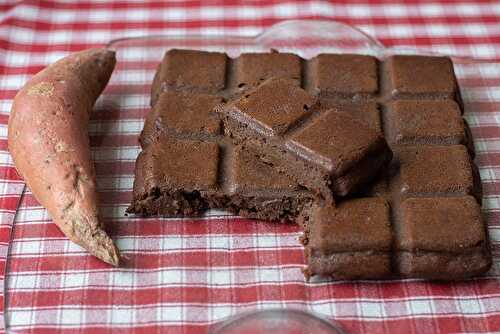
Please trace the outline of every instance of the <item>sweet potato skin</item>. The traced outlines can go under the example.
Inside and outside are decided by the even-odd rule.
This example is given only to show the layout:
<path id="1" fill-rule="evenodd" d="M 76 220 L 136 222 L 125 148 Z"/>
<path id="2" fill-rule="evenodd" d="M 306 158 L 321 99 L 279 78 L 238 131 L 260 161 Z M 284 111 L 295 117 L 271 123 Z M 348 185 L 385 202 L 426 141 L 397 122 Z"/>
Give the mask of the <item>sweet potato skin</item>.
<path id="1" fill-rule="evenodd" d="M 96 100 L 108 82 L 116 62 L 114 52 L 104 49 L 89 49 L 71 55 L 49 66 L 37 74 L 19 91 L 14 99 L 9 120 L 8 137 L 9 149 L 19 174 L 24 178 L 39 202 L 47 209 L 53 220 L 66 236 L 102 260 L 113 265 L 118 265 L 119 259 L 118 251 L 112 241 L 102 228 L 98 215 L 95 173 L 91 158 L 88 131 L 89 115 Z"/>

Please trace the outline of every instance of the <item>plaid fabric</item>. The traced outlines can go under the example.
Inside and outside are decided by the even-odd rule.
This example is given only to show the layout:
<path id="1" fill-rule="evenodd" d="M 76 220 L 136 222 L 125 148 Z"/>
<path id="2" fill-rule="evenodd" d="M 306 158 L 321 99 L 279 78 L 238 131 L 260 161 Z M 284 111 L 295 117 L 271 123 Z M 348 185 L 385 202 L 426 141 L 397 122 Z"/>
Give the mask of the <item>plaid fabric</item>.
<path id="1" fill-rule="evenodd" d="M 271 1 L 266 3 L 230 1 L 224 2 L 179 1 L 57 2 L 43 1 L 3 2 L 0 6 L 0 268 L 1 299 L 0 324 L 3 330 L 25 332 L 155 332 L 204 333 L 211 324 L 225 317 L 247 310 L 274 307 L 291 307 L 314 311 L 335 319 L 352 333 L 376 333 L 493 332 L 500 329 L 500 66 L 489 63 L 457 66 L 457 71 L 463 86 L 468 120 L 473 132 L 485 195 L 483 207 L 491 238 L 494 265 L 488 276 L 469 281 L 443 284 L 412 280 L 373 282 L 335 282 L 305 283 L 300 269 L 304 264 L 302 249 L 297 240 L 300 233 L 297 226 L 256 222 L 215 213 L 205 219 L 138 219 L 123 216 L 131 197 L 134 162 L 139 150 L 136 142 L 149 101 L 147 86 L 150 77 L 129 64 L 129 77 L 115 76 L 92 116 L 90 130 L 100 189 L 103 215 L 126 259 L 124 268 L 112 269 L 89 256 L 82 249 L 66 240 L 17 174 L 7 150 L 7 125 L 12 99 L 27 79 L 46 65 L 73 51 L 104 44 L 115 38 L 156 34 L 193 34 L 254 35 L 275 23 L 287 19 L 334 19 L 356 25 L 388 46 L 425 49 L 448 53 L 500 60 L 500 5 L 497 1 L 452 2 L 448 1 L 428 3 L 415 0 L 393 4 L 380 0 L 352 3 L 346 0 L 334 3 L 298 1 L 294 2 Z M 114 93 L 124 86 L 130 89 L 126 95 Z"/>

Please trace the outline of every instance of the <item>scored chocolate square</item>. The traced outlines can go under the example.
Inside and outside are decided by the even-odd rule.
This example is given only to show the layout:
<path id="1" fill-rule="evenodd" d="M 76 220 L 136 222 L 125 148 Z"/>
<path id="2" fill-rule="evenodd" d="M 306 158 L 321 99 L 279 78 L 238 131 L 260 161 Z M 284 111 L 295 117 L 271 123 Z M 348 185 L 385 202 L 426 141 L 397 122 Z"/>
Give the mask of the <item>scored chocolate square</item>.
<path id="1" fill-rule="evenodd" d="M 362 55 L 336 54 L 320 54 L 310 61 L 312 74 L 309 79 L 312 92 L 316 94 L 326 95 L 351 96 L 358 94 L 366 95 L 369 94 L 375 94 L 378 90 L 378 77 L 377 72 L 378 62 L 376 58 Z"/>
<path id="2" fill-rule="evenodd" d="M 165 53 L 164 59 L 160 64 L 153 80 L 151 104 L 153 107 L 162 91 L 169 90 L 179 90 L 189 92 L 217 93 L 225 87 L 227 57 L 225 53 L 211 52 L 203 52 L 191 50 L 185 50 L 171 49 Z"/>
<path id="3" fill-rule="evenodd" d="M 315 120 L 307 127 L 290 136 L 289 140 L 285 143 L 285 147 L 299 156 L 305 158 L 313 168 L 323 168 L 327 172 L 318 173 L 318 179 L 326 180 L 324 175 L 329 175 L 328 186 L 333 193 L 339 196 L 345 196 L 359 185 L 369 181 L 379 169 L 391 159 L 392 154 L 377 132 L 373 131 L 364 124 L 344 114 L 333 111 L 327 111 Z M 321 187 L 309 183 L 294 175 L 300 184 L 301 181 L 313 189 Z M 309 173 L 308 178 L 313 176 Z M 356 136 L 351 135 L 356 132 Z"/>
<path id="4" fill-rule="evenodd" d="M 237 116 L 243 122 L 253 128 L 255 131 L 264 135 L 277 136 L 282 135 L 300 120 L 311 114 L 313 105 L 316 103 L 316 99 L 304 90 L 294 84 L 292 80 L 285 79 L 266 81 L 257 89 L 249 91 L 247 94 L 236 100 L 231 105 L 236 110 L 240 111 Z"/>
<path id="5" fill-rule="evenodd" d="M 214 108 L 224 100 L 220 97 L 206 94 L 177 92 L 167 92 L 161 94 L 158 100 L 148 114 L 145 121 L 143 130 L 139 139 L 142 147 L 147 146 L 154 138 L 157 135 L 168 130 L 176 132 L 180 137 L 184 132 L 192 136 L 196 134 L 200 136 L 206 135 L 211 136 L 220 134 L 221 128 L 221 124 L 220 120 L 214 112 Z"/>
<path id="6" fill-rule="evenodd" d="M 473 276 L 486 271 L 491 265 L 491 259 L 484 225 L 481 219 L 480 207 L 475 199 L 469 196 L 458 197 L 413 198 L 405 200 L 402 205 L 402 219 L 399 229 L 399 237 L 395 245 L 400 252 L 397 259 L 400 274 L 411 277 L 423 277 L 440 279 L 461 278 Z"/>
<path id="7" fill-rule="evenodd" d="M 460 94 L 451 59 L 446 57 L 418 56 L 397 55 L 389 58 L 388 62 L 390 77 L 391 91 L 393 96 L 399 98 L 410 97 L 414 98 L 439 99 L 456 99 L 460 104 Z"/>
<path id="8" fill-rule="evenodd" d="M 236 193 L 243 193 L 251 191 L 271 190 L 282 191 L 298 191 L 297 184 L 284 174 L 276 172 L 272 166 L 260 160 L 248 150 L 244 149 L 240 146 L 236 146 L 234 150 L 232 162 L 232 170 L 234 171 L 233 180 L 233 187 L 232 191 Z M 304 194 L 307 191 L 303 190 Z"/>
<path id="9" fill-rule="evenodd" d="M 420 198 L 407 199 L 403 203 L 402 208 L 403 216 L 400 228 L 401 239 L 399 240 L 398 247 L 403 250 L 416 251 L 431 251 L 451 253 L 458 253 L 467 248 L 472 248 L 485 243 L 485 234 L 484 227 L 481 221 L 481 215 L 480 208 L 477 202 L 473 197 L 466 196 L 464 197 Z"/>
<path id="10" fill-rule="evenodd" d="M 467 195 L 475 195 L 478 193 L 472 164 L 466 148 L 461 145 L 454 145 L 450 146 L 417 146 L 405 147 L 400 150 L 398 155 L 400 164 L 401 176 L 401 186 L 400 191 L 403 196 L 430 196 L 453 193 Z"/>
<path id="11" fill-rule="evenodd" d="M 238 58 L 236 70 L 236 83 L 238 88 L 246 88 L 260 84 L 263 81 L 270 78 L 286 78 L 294 81 L 299 86 L 301 82 L 301 59 L 296 55 L 284 53 L 273 52 L 271 53 L 243 53 Z"/>
<path id="12" fill-rule="evenodd" d="M 134 200 L 128 211 L 148 215 L 166 214 L 171 215 L 195 215 L 210 207 L 223 205 L 225 200 L 222 195 L 217 180 L 219 165 L 219 147 L 216 143 L 204 142 L 193 140 L 179 140 L 169 136 L 159 136 L 140 153 L 136 163 L 136 175 L 134 183 Z"/>
<path id="13" fill-rule="evenodd" d="M 403 100 L 395 101 L 391 106 L 391 117 L 393 132 L 391 138 L 391 142 L 398 144 L 466 144 L 467 140 L 464 123 L 459 107 L 456 102 L 449 100 L 434 101 L 430 100 Z"/>
<path id="14" fill-rule="evenodd" d="M 388 203 L 383 198 L 360 198 L 342 202 L 336 207 L 327 205 L 323 206 L 317 205 L 313 206 L 307 214 L 306 236 L 303 240 L 306 245 L 306 255 L 308 262 L 305 275 L 326 275 L 341 279 L 383 278 L 391 275 L 391 258 L 392 230 L 390 220 L 390 209 Z"/>
<path id="15" fill-rule="evenodd" d="M 312 195 L 305 189 L 301 187 L 286 175 L 278 172 L 271 166 L 265 163 L 259 159 L 249 151 L 239 146 L 235 146 L 233 154 L 232 163 L 233 179 L 227 190 L 230 200 L 226 205 L 232 211 L 246 217 L 271 220 L 280 219 L 288 219 L 297 217 L 303 208 L 311 203 L 313 199 Z"/>
<path id="16" fill-rule="evenodd" d="M 380 133 L 371 128 L 364 122 L 355 119 L 346 112 L 341 113 L 330 110 L 321 112 L 321 108 L 314 97 L 287 79 L 270 79 L 238 99 L 229 103 L 219 110 L 223 115 L 225 133 L 236 143 L 243 143 L 278 169 L 323 198 L 330 198 L 334 196 L 345 196 L 361 184 L 370 180 L 378 170 L 391 159 L 392 153 Z"/>

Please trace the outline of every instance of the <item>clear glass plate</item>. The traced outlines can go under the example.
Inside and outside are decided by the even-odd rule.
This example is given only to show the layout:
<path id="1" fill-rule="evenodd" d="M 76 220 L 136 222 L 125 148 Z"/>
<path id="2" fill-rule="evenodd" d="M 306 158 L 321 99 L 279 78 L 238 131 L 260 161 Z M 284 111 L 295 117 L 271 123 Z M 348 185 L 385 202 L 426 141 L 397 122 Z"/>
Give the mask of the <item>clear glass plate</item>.
<path id="1" fill-rule="evenodd" d="M 418 49 L 388 48 L 372 37 L 357 28 L 340 22 L 296 20 L 279 23 L 256 37 L 208 36 L 150 36 L 142 38 L 121 39 L 110 42 L 108 47 L 117 51 L 118 65 L 109 86 L 127 86 L 125 91 L 112 90 L 113 94 L 121 94 L 123 99 L 125 94 L 136 93 L 137 97 L 141 96 L 140 104 L 147 109 L 149 88 L 158 63 L 167 49 L 176 48 L 225 52 L 231 57 L 236 57 L 243 52 L 264 52 L 273 49 L 283 52 L 289 52 L 297 54 L 304 58 L 310 58 L 320 53 L 348 53 L 367 54 L 383 59 L 393 54 L 410 54 L 450 56 L 453 60 L 465 107 L 465 117 L 472 129 L 482 180 L 486 188 L 483 206 L 493 230 L 491 235 L 494 250 L 498 240 L 496 228 L 499 227 L 496 211 L 500 208 L 500 186 L 498 182 L 500 170 L 497 166 L 495 153 L 500 149 L 500 131 L 495 131 L 499 124 L 500 106 L 500 63 L 486 59 L 476 59 L 457 55 L 433 52 Z M 101 102 L 111 100 L 106 94 Z M 126 104 L 119 107 L 125 109 L 131 105 Z"/>

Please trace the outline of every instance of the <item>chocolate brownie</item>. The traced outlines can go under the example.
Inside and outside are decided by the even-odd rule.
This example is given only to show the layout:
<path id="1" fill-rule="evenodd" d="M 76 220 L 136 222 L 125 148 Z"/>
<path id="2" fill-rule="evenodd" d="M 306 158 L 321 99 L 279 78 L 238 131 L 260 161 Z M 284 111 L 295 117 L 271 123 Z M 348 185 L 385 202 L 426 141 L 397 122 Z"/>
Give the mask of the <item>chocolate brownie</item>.
<path id="1" fill-rule="evenodd" d="M 461 105 L 460 93 L 456 79 L 451 59 L 446 57 L 419 56 L 411 55 L 397 55 L 389 58 L 387 64 L 389 68 L 390 86 L 391 94 L 396 98 L 427 99 L 446 99 L 455 100 Z"/>
<path id="2" fill-rule="evenodd" d="M 311 60 L 308 81 L 308 85 L 311 91 L 318 95 L 338 97 L 365 97 L 377 93 L 378 89 L 378 77 L 377 73 L 378 69 L 378 60 L 374 57 L 362 55 L 342 54 L 320 54 Z"/>
<path id="3" fill-rule="evenodd" d="M 330 276 L 339 279 L 369 279 L 390 277 L 392 273 L 391 264 L 392 230 L 390 220 L 390 209 L 387 201 L 381 198 L 360 198 L 341 202 L 337 207 L 329 205 L 314 205 L 307 212 L 303 213 L 301 219 L 305 221 L 305 236 L 302 240 L 306 248 L 307 267 L 305 271 L 306 276 L 321 275 Z"/>
<path id="4" fill-rule="evenodd" d="M 491 267 L 491 257 L 484 225 L 482 221 L 480 207 L 475 199 L 469 196 L 459 197 L 413 198 L 404 201 L 401 208 L 402 216 L 399 226 L 399 235 L 395 244 L 397 250 L 396 261 L 398 273 L 407 277 L 421 277 L 446 280 L 466 278 L 483 273 Z"/>
<path id="5" fill-rule="evenodd" d="M 128 212 L 140 213 L 148 215 L 165 214 L 174 216 L 181 215 L 195 215 L 209 208 L 211 204 L 216 207 L 223 207 L 225 200 L 218 183 L 218 175 L 220 150 L 218 145 L 213 142 L 205 142 L 193 140 L 179 140 L 170 136 L 160 136 L 150 143 L 140 154 L 136 163 L 136 175 L 134 183 L 134 200 Z"/>
<path id="6" fill-rule="evenodd" d="M 202 52 L 198 51 L 173 49 L 166 52 L 164 59 L 159 65 L 152 84 L 151 105 L 154 106 L 160 94 L 166 90 L 174 90 L 186 92 L 210 93 L 213 94 L 222 90 L 225 86 L 227 57 L 224 53 L 212 52 Z"/>
<path id="7" fill-rule="evenodd" d="M 471 160 L 466 148 L 461 145 L 451 145 L 449 146 L 413 146 L 401 148 L 398 153 L 401 175 L 401 182 L 400 191 L 403 196 L 408 197 L 419 197 L 428 195 L 443 194 L 450 194 L 473 195 L 477 197 L 478 201 L 481 201 L 481 194 L 479 182 L 475 177 Z"/>
<path id="8" fill-rule="evenodd" d="M 178 137 L 206 137 L 215 136 L 221 133 L 221 121 L 213 111 L 216 105 L 221 103 L 223 99 L 217 96 L 207 94 L 178 92 L 163 92 L 158 101 L 148 114 L 145 121 L 143 130 L 139 139 L 142 147 L 146 147 L 156 136 L 167 131 L 176 133 Z"/>
<path id="9" fill-rule="evenodd" d="M 237 88 L 245 89 L 257 86 L 263 81 L 270 78 L 287 78 L 294 81 L 299 86 L 301 82 L 301 58 L 292 54 L 273 52 L 270 53 L 244 53 L 238 58 L 235 75 Z"/>
<path id="10" fill-rule="evenodd" d="M 229 103 L 219 110 L 224 116 L 224 127 L 227 136 L 233 138 L 234 142 L 247 145 L 267 162 L 272 164 L 280 171 L 289 175 L 300 184 L 326 199 L 331 198 L 332 194 L 337 197 L 345 196 L 358 186 L 370 180 L 378 170 L 391 160 L 392 154 L 382 135 L 363 122 L 345 112 L 340 114 L 336 109 L 328 110 L 321 109 L 316 98 L 290 80 L 284 79 L 269 79 L 236 100 Z"/>
<path id="11" fill-rule="evenodd" d="M 393 114 L 391 119 L 394 132 L 391 137 L 391 141 L 400 144 L 463 144 L 467 141 L 464 126 L 464 122 L 461 116 L 460 109 L 456 102 L 449 100 L 438 101 L 426 100 L 408 100 L 404 101 L 395 101 L 391 106 Z"/>

